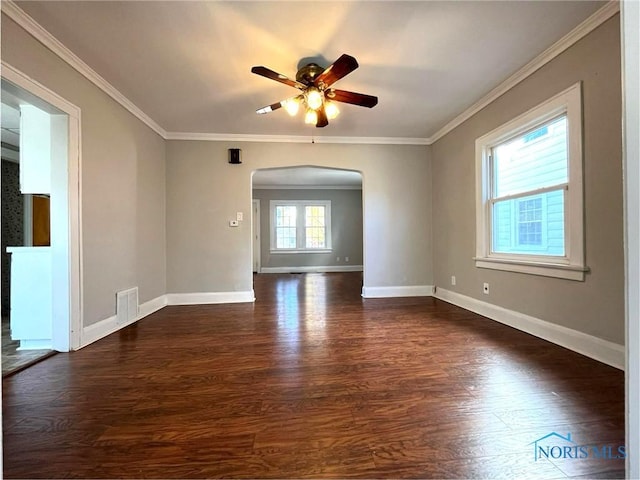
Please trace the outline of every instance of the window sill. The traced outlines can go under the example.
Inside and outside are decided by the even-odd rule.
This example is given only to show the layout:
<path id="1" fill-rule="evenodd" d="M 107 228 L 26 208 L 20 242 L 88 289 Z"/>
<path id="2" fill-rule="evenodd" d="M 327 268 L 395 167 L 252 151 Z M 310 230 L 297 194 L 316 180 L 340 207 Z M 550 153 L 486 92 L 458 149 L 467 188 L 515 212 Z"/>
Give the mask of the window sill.
<path id="1" fill-rule="evenodd" d="M 286 250 L 276 249 L 271 249 L 270 252 L 272 254 L 323 254 L 332 253 L 332 249 L 290 249 Z"/>
<path id="2" fill-rule="evenodd" d="M 480 258 L 476 257 L 475 260 L 476 267 L 489 269 L 506 271 L 572 280 L 577 281 L 584 281 L 585 277 L 585 273 L 589 271 L 589 267 L 548 263 L 520 261 L 508 259 L 486 258 Z"/>

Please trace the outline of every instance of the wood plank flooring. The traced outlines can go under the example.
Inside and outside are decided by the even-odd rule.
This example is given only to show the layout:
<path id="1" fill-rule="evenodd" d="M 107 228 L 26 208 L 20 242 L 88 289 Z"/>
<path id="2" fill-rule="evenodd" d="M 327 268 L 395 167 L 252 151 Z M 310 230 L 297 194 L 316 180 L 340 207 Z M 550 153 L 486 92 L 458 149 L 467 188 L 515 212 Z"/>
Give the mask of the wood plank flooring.
<path id="1" fill-rule="evenodd" d="M 578 446 L 624 445 L 624 374 L 620 371 L 433 298 L 361 299 L 361 274 L 260 275 L 255 277 L 256 304 L 168 307 L 80 351 L 56 355 L 3 381 L 4 478 L 435 478 L 624 478 L 624 459 L 580 458 L 534 458 L 534 441 L 550 433 L 569 434 Z"/>

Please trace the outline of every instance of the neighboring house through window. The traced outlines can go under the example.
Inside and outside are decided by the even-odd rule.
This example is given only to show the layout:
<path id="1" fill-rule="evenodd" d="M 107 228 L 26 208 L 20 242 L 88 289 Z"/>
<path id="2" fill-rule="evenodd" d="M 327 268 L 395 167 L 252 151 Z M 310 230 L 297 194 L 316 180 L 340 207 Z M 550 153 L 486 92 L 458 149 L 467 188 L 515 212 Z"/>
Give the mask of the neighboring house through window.
<path id="1" fill-rule="evenodd" d="M 578 280 L 583 280 L 586 269 L 584 263 L 582 157 L 582 121 L 580 84 L 577 84 L 530 111 L 476 140 L 477 182 L 477 239 L 476 266 Z"/>
<path id="2" fill-rule="evenodd" d="M 270 200 L 271 233 L 271 251 L 281 253 L 291 253 L 308 252 L 325 253 L 331 251 L 331 201 L 302 201 Z"/>

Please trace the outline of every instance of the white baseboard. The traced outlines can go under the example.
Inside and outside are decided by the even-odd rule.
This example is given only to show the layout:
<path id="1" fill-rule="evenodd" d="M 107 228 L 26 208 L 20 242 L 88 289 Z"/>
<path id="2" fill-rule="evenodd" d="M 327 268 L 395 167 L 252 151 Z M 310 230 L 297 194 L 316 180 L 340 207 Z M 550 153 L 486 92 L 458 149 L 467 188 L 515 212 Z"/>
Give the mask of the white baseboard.
<path id="1" fill-rule="evenodd" d="M 432 296 L 434 292 L 434 287 L 431 285 L 415 285 L 413 286 L 397 286 L 375 287 L 371 287 L 363 286 L 362 291 L 362 297 L 367 298 L 377 298 L 400 297 L 427 296 Z"/>
<path id="2" fill-rule="evenodd" d="M 363 265 L 336 265 L 334 266 L 312 266 L 290 267 L 263 267 L 260 269 L 260 273 L 321 273 L 344 272 L 359 272 L 363 271 Z"/>
<path id="3" fill-rule="evenodd" d="M 166 295 L 168 301 L 167 305 L 183 305 L 206 304 L 237 303 L 246 303 L 255 301 L 254 290 L 248 291 L 226 292 L 212 292 L 190 293 L 171 293 Z"/>
<path id="4" fill-rule="evenodd" d="M 235 303 L 254 302 L 255 298 L 253 290 L 249 291 L 233 292 L 215 292 L 172 294 L 162 295 L 140 305 L 138 314 L 135 319 L 125 324 L 118 324 L 117 319 L 115 315 L 83 328 L 81 333 L 80 344 L 79 348 L 82 348 L 123 328 L 136 322 L 168 305 L 216 304 L 217 303 Z"/>
<path id="5" fill-rule="evenodd" d="M 442 300 L 530 334 L 566 348 L 624 371 L 625 359 L 625 350 L 624 346 L 534 317 L 498 306 L 455 292 L 438 287 L 434 296 Z"/>
<path id="6" fill-rule="evenodd" d="M 167 296 L 163 295 L 144 303 L 139 306 L 139 311 L 137 316 L 136 321 L 149 315 L 163 308 L 168 305 Z"/>
<path id="7" fill-rule="evenodd" d="M 80 339 L 80 349 L 92 343 L 113 333 L 123 327 L 117 324 L 117 318 L 115 315 L 98 322 L 82 328 Z"/>
<path id="8" fill-rule="evenodd" d="M 167 305 L 167 295 L 162 295 L 140 305 L 139 304 L 138 314 L 134 320 L 124 324 L 118 324 L 117 319 L 115 315 L 83 328 L 80 340 L 80 348 L 84 347 L 121 329 L 136 322 L 141 319 L 159 310 Z"/>

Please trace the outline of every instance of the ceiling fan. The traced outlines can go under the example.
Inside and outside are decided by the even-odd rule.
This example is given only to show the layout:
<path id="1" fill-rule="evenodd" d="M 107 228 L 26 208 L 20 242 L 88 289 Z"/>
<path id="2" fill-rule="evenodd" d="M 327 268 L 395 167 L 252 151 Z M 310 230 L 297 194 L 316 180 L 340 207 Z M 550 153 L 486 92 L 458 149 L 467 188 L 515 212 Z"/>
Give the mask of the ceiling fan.
<path id="1" fill-rule="evenodd" d="M 372 108 L 378 103 L 378 97 L 332 88 L 334 83 L 359 67 L 355 58 L 344 53 L 332 64 L 325 69 L 314 63 L 310 63 L 299 69 L 294 80 L 263 66 L 254 66 L 250 72 L 299 89 L 301 93 L 282 101 L 258 109 L 255 113 L 262 114 L 269 113 L 282 107 L 292 116 L 296 115 L 301 105 L 305 108 L 305 123 L 313 124 L 317 127 L 324 127 L 328 125 L 328 120 L 336 117 L 340 113 L 334 102 L 339 102 Z"/>

